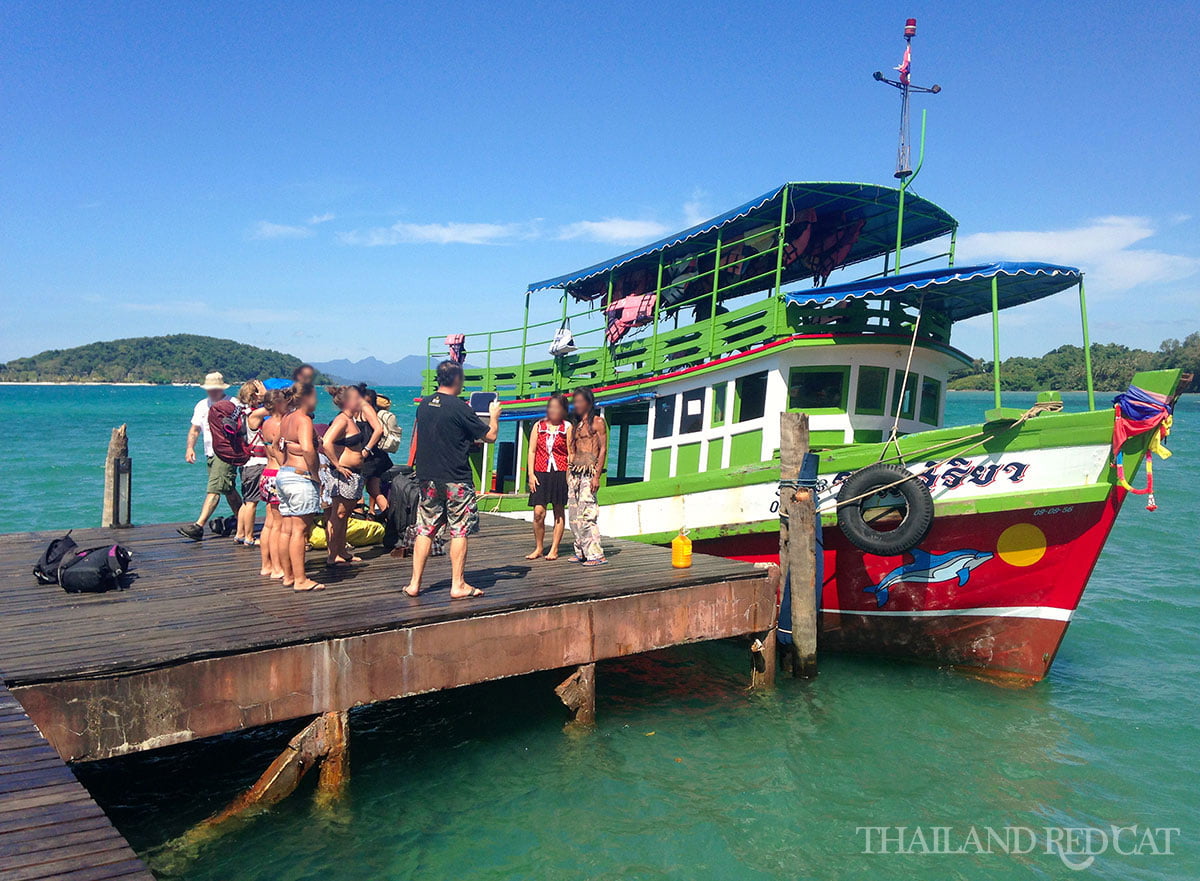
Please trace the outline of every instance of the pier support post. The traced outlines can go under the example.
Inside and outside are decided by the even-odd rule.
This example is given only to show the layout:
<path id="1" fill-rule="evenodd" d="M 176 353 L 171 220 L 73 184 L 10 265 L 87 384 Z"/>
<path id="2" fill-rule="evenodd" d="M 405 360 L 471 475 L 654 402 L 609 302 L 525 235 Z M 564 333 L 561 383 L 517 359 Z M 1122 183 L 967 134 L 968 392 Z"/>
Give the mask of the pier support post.
<path id="1" fill-rule="evenodd" d="M 349 734 L 348 711 L 321 714 L 289 741 L 287 745 L 255 783 L 223 809 L 194 827 L 174 843 L 180 846 L 194 846 L 221 836 L 230 826 L 231 821 L 270 807 L 280 802 L 292 793 L 309 770 L 319 765 L 318 802 L 328 804 L 341 794 L 348 779 L 348 746 Z"/>
<path id="2" fill-rule="evenodd" d="M 128 454 L 127 426 L 123 424 L 113 429 L 105 461 L 105 475 L 103 504 L 101 522 L 101 527 L 131 527 L 131 460 Z"/>
<path id="3" fill-rule="evenodd" d="M 569 676 L 555 688 L 555 693 L 573 714 L 573 723 L 585 726 L 593 726 L 595 722 L 595 663 L 588 663 L 580 666 Z"/>
<path id="4" fill-rule="evenodd" d="M 750 646 L 751 658 L 751 690 L 762 690 L 774 687 L 778 661 L 777 652 L 777 626 L 772 626 L 769 630 L 754 635 Z M 780 568 L 773 564 L 756 564 L 756 568 L 761 567 L 766 568 L 768 573 L 768 582 L 771 586 L 773 594 L 778 598 L 781 581 Z M 776 605 L 776 618 L 779 611 Z"/>
<path id="5" fill-rule="evenodd" d="M 811 678 L 817 675 L 817 644 L 816 526 L 815 499 L 812 490 L 798 486 L 801 469 L 809 449 L 809 427 L 807 414 L 783 412 L 780 416 L 781 436 L 780 535 L 780 564 L 789 585 L 791 609 L 793 675 L 798 678 Z"/>
<path id="6" fill-rule="evenodd" d="M 325 713 L 320 719 L 325 720 L 324 745 L 325 752 L 320 762 L 318 784 L 318 800 L 323 803 L 331 802 L 341 797 L 349 778 L 349 715 L 347 711 Z"/>

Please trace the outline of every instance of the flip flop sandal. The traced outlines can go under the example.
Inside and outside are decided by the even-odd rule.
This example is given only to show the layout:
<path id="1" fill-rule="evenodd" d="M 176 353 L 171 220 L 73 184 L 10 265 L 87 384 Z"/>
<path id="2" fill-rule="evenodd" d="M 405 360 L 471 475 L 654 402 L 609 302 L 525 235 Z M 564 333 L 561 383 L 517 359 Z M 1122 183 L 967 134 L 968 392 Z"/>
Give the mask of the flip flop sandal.
<path id="1" fill-rule="evenodd" d="M 596 567 L 609 564 L 606 558 L 600 558 L 595 560 L 590 560 L 583 563 L 583 567 Z"/>
<path id="2" fill-rule="evenodd" d="M 586 561 L 576 555 L 572 555 L 568 560 L 568 562 L 575 563 L 584 563 Z"/>
<path id="3" fill-rule="evenodd" d="M 450 600 L 460 600 L 480 597 L 484 596 L 484 591 L 475 587 L 470 594 L 456 597 L 452 595 Z"/>

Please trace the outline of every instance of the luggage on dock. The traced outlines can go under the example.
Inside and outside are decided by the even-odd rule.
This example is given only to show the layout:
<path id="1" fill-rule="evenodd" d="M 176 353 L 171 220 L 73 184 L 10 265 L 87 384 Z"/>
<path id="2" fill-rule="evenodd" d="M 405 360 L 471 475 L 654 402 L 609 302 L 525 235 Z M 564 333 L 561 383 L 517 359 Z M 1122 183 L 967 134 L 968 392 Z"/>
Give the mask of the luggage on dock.
<path id="1" fill-rule="evenodd" d="M 351 515 L 347 522 L 346 539 L 348 544 L 352 547 L 365 547 L 379 543 L 382 539 L 384 534 L 384 525 L 374 520 L 365 519 Z M 322 525 L 314 526 L 308 542 L 315 548 L 325 548 L 327 544 L 326 533 Z"/>
<path id="2" fill-rule="evenodd" d="M 75 552 L 65 558 L 58 572 L 59 583 L 67 593 L 102 592 L 120 587 L 120 579 L 128 570 L 133 555 L 128 549 L 118 544 L 114 544 Z"/>
<path id="3" fill-rule="evenodd" d="M 74 552 L 78 546 L 68 532 L 62 537 L 52 540 L 34 566 L 33 573 L 38 582 L 42 584 L 57 584 L 59 580 L 59 571 L 66 556 Z"/>

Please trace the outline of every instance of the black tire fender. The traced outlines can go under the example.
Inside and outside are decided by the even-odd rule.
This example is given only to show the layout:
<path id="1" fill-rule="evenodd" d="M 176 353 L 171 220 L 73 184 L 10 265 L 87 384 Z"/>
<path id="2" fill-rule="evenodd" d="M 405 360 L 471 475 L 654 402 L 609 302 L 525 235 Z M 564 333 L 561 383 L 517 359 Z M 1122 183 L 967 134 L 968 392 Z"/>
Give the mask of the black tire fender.
<path id="1" fill-rule="evenodd" d="M 933 522 L 934 504 L 928 487 L 904 467 L 893 464 L 877 463 L 853 473 L 843 482 L 838 494 L 838 526 L 849 541 L 861 550 L 880 556 L 892 556 L 901 554 L 914 548 L 928 535 Z M 875 492 L 885 487 L 904 498 L 906 505 L 904 520 L 892 530 L 880 531 L 871 527 L 864 518 L 863 506 Z"/>

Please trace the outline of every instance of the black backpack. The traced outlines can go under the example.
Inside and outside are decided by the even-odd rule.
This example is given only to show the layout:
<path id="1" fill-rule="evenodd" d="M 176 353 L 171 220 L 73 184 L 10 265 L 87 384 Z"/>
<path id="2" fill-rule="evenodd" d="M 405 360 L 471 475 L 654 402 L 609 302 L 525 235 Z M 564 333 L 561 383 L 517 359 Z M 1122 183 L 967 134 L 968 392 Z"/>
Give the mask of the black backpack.
<path id="1" fill-rule="evenodd" d="M 68 533 L 63 536 L 52 540 L 42 554 L 32 572 L 40 584 L 56 584 L 59 580 L 59 571 L 65 557 L 75 551 L 78 546 Z"/>
<path id="2" fill-rule="evenodd" d="M 121 577 L 125 575 L 130 565 L 132 554 L 126 547 L 116 544 L 74 552 L 63 561 L 58 572 L 59 583 L 67 593 L 97 593 L 119 588 Z"/>
<path id="3" fill-rule="evenodd" d="M 403 543 L 408 528 L 416 522 L 420 496 L 419 487 L 411 468 L 404 466 L 393 477 L 388 495 L 388 508 L 386 514 L 383 547 L 389 549 Z"/>
<path id="4" fill-rule="evenodd" d="M 214 536 L 227 537 L 236 533 L 237 529 L 237 516 L 227 516 L 225 517 L 217 517 L 211 520 L 208 525 L 210 530 Z"/>

